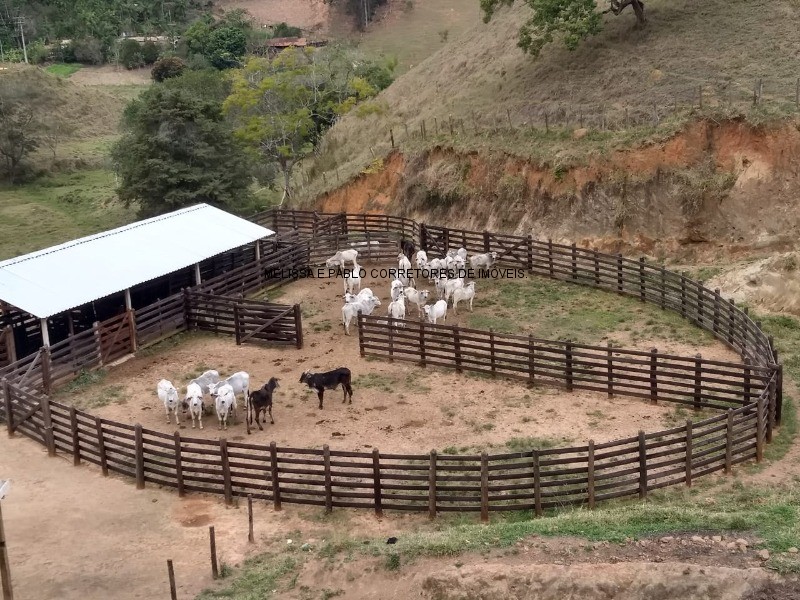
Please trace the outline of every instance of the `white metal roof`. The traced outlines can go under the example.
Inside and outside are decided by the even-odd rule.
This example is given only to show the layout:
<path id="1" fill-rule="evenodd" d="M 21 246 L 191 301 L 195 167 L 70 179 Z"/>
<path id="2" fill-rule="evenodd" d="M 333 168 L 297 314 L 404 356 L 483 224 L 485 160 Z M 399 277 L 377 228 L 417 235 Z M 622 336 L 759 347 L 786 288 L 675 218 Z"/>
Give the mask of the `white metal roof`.
<path id="1" fill-rule="evenodd" d="M 270 230 L 206 204 L 194 206 L 0 262 L 0 300 L 40 318 L 45 318 L 198 263 L 205 259 L 250 243 L 275 233 Z"/>

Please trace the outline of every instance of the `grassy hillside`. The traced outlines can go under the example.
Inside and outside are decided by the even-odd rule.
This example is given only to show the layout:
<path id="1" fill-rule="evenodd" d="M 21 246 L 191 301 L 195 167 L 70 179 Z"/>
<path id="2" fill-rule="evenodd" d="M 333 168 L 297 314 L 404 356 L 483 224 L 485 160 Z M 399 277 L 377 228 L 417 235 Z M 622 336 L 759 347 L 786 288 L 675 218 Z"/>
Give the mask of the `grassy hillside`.
<path id="1" fill-rule="evenodd" d="M 748 109 L 756 80 L 762 78 L 764 108 L 757 109 L 761 117 L 794 109 L 796 57 L 800 51 L 800 15 L 796 1 L 709 0 L 700 6 L 687 0 L 651 0 L 648 4 L 649 26 L 636 29 L 632 15 L 606 16 L 604 31 L 571 53 L 560 42 L 547 47 L 536 61 L 517 48 L 517 29 L 530 10 L 521 3 L 499 12 L 489 24 L 479 24 L 456 39 L 450 37 L 440 50 L 397 80 L 374 104 L 371 111 L 360 110 L 349 115 L 330 131 L 321 155 L 311 169 L 306 194 L 310 198 L 337 181 L 333 176 L 319 182 L 321 172 L 338 169 L 340 181 L 357 173 L 389 149 L 389 128 L 393 126 L 396 140 L 404 145 L 406 125 L 413 134 L 425 119 L 430 141 L 434 136 L 434 117 L 440 123 L 450 116 L 465 123 L 465 133 L 455 144 L 468 148 L 498 149 L 524 156 L 570 154 L 579 145 L 571 141 L 571 130 L 578 127 L 581 116 L 587 125 L 599 128 L 603 114 L 611 129 L 626 131 L 587 137 L 591 152 L 640 140 L 653 132 L 635 131 L 635 123 L 656 123 L 666 136 L 677 127 L 671 113 L 686 114 L 702 92 L 704 110 L 715 106 L 718 111 L 732 104 L 735 112 Z M 551 127 L 550 136 L 518 133 L 528 125 L 544 125 L 545 110 Z M 517 132 L 510 136 L 504 129 L 510 119 Z M 405 42 L 412 48 L 421 39 L 410 36 Z M 570 133 L 553 133 L 553 129 L 562 127 Z M 481 134 L 474 135 L 476 121 Z"/>

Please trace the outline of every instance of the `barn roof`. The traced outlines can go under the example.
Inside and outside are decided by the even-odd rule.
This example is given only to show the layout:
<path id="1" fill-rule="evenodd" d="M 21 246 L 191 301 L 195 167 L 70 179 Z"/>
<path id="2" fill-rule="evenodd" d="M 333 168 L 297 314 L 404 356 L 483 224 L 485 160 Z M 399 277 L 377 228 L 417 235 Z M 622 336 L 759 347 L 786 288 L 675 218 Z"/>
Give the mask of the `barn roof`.
<path id="1" fill-rule="evenodd" d="M 40 318 L 49 317 L 139 284 L 193 265 L 203 260 L 250 243 L 275 233 L 270 230 L 206 204 L 194 206 L 0 262 L 0 300 Z"/>

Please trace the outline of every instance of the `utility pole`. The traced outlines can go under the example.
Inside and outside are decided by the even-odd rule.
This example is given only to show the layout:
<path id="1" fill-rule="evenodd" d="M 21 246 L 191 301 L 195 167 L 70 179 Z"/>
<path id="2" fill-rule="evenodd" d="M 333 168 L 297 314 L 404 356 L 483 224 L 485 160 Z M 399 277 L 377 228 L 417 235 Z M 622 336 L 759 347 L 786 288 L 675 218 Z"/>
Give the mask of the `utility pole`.
<path id="1" fill-rule="evenodd" d="M 15 21 L 19 28 L 23 50 L 24 60 L 27 65 L 29 63 L 26 49 L 26 45 L 25 41 L 23 23 L 24 25 L 24 17 L 16 17 Z"/>

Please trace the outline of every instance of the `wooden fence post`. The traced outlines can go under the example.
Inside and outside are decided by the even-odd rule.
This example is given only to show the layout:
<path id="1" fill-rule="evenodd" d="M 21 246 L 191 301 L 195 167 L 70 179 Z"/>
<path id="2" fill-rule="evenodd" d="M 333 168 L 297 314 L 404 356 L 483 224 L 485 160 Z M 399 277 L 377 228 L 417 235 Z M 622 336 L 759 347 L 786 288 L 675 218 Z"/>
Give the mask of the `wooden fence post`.
<path id="1" fill-rule="evenodd" d="M 645 257 L 640 257 L 639 260 L 640 299 L 644 303 L 646 299 L 646 291 L 644 271 L 645 263 Z"/>
<path id="2" fill-rule="evenodd" d="M 135 432 L 135 462 L 136 484 L 136 489 L 143 489 L 145 486 L 144 471 L 144 460 L 143 437 L 142 427 L 140 424 L 136 424 L 134 434 Z"/>
<path id="3" fill-rule="evenodd" d="M 81 464 L 81 457 L 79 431 L 77 420 L 77 415 L 75 407 L 71 406 L 69 411 L 70 419 L 70 424 L 72 440 L 73 462 L 74 466 L 77 466 Z"/>
<path id="4" fill-rule="evenodd" d="M 170 594 L 171 600 L 177 600 L 177 593 L 175 576 L 174 572 L 173 561 L 170 559 L 167 560 L 168 575 L 170 590 Z"/>
<path id="5" fill-rule="evenodd" d="M 136 353 L 138 348 L 136 324 L 135 311 L 131 309 L 127 311 L 127 317 L 129 329 L 130 337 L 130 343 L 131 353 Z"/>
<path id="6" fill-rule="evenodd" d="M 573 280 L 577 280 L 578 276 L 577 269 L 577 252 L 576 243 L 573 242 L 571 245 L 571 271 Z"/>
<path id="7" fill-rule="evenodd" d="M 685 460 L 685 478 L 686 486 L 690 488 L 692 484 L 693 452 L 692 448 L 693 442 L 693 422 L 690 420 L 686 420 L 686 438 L 685 445 L 686 449 Z"/>
<path id="8" fill-rule="evenodd" d="M 462 363 L 461 348 L 459 327 L 456 325 L 453 329 L 454 355 L 456 367 L 456 372 L 461 373 L 462 371 Z"/>
<path id="9" fill-rule="evenodd" d="M 481 521 L 485 523 L 489 521 L 489 500 L 488 477 L 488 456 L 485 450 L 481 454 Z"/>
<path id="10" fill-rule="evenodd" d="M 484 253 L 489 253 L 491 250 L 491 244 L 490 233 L 484 230 L 483 235 L 483 249 Z M 449 248 L 445 248 L 446 251 Z"/>
<path id="11" fill-rule="evenodd" d="M 232 483 L 227 444 L 227 439 L 222 437 L 219 441 L 221 466 L 223 481 L 223 486 L 226 505 L 230 506 L 233 502 L 232 491 Z"/>
<path id="12" fill-rule="evenodd" d="M 276 443 L 274 441 L 270 443 L 271 473 L 274 511 L 281 511 L 281 503 L 280 486 L 278 468 L 278 463 Z"/>
<path id="13" fill-rule="evenodd" d="M 541 494 L 541 476 L 540 463 L 539 450 L 533 448 L 532 452 L 533 470 L 534 507 L 535 509 L 535 515 L 540 518 L 543 514 Z"/>
<path id="14" fill-rule="evenodd" d="M 533 334 L 528 333 L 528 367 L 529 383 L 533 384 L 535 377 L 535 355 L 536 349 Z"/>
<path id="15" fill-rule="evenodd" d="M 436 450 L 431 450 L 429 462 L 429 483 L 428 487 L 429 511 L 429 519 L 435 519 L 436 515 L 436 480 L 437 476 L 436 472 L 437 466 L 437 454 Z"/>
<path id="16" fill-rule="evenodd" d="M 96 415 L 95 420 L 95 425 L 98 443 L 98 450 L 101 469 L 103 476 L 108 476 L 108 470 L 107 455 L 105 446 L 104 433 L 102 425 L 102 419 Z"/>
<path id="17" fill-rule="evenodd" d="M 587 483 L 588 505 L 590 509 L 595 509 L 595 468 L 594 464 L 595 460 L 595 445 L 594 440 L 589 440 L 588 445 L 587 468 Z"/>
<path id="18" fill-rule="evenodd" d="M 176 430 L 174 433 L 175 459 L 176 478 L 178 494 L 180 498 L 185 496 L 185 491 L 182 464 L 182 448 L 180 432 Z"/>
<path id="19" fill-rule="evenodd" d="M 613 363 L 613 351 L 612 342 L 608 340 L 607 347 L 607 386 L 608 390 L 607 393 L 609 398 L 614 398 L 614 386 Z"/>
<path id="20" fill-rule="evenodd" d="M 725 452 L 725 464 L 724 471 L 726 474 L 730 474 L 732 469 L 732 455 L 733 433 L 733 409 L 728 409 L 727 414 L 725 444 L 726 445 Z"/>
<path id="21" fill-rule="evenodd" d="M 248 543 L 255 543 L 254 534 L 253 506 L 253 502 L 252 495 L 248 494 L 247 498 L 248 516 Z"/>
<path id="22" fill-rule="evenodd" d="M 383 517 L 382 508 L 381 474 L 380 467 L 380 456 L 377 448 L 373 448 L 372 454 L 373 472 L 373 479 L 374 501 L 376 517 L 381 518 Z"/>
<path id="23" fill-rule="evenodd" d="M 774 379 L 771 379 L 768 385 L 768 397 L 769 401 L 767 413 L 766 443 L 772 443 L 775 408 L 775 384 Z"/>
<path id="24" fill-rule="evenodd" d="M 781 424 L 782 417 L 783 395 L 783 368 L 782 364 L 778 364 L 777 367 L 776 392 L 776 405 L 775 420 L 777 425 Z"/>
<path id="25" fill-rule="evenodd" d="M 617 256 L 617 293 L 622 294 L 624 290 L 623 271 L 623 261 L 622 254 L 618 253 Z"/>
<path id="26" fill-rule="evenodd" d="M 736 316 L 735 303 L 733 298 L 730 298 L 728 302 L 728 334 L 727 339 L 728 343 L 732 346 L 734 345 L 734 338 L 736 326 Z"/>
<path id="27" fill-rule="evenodd" d="M 219 576 L 216 548 L 215 533 L 214 526 L 210 526 L 209 529 L 210 553 L 211 566 L 212 572 L 212 578 L 216 580 Z"/>
<path id="28" fill-rule="evenodd" d="M 533 239 L 531 234 L 528 234 L 527 239 L 527 252 L 526 259 L 527 263 L 526 264 L 528 273 L 533 271 Z"/>
<path id="29" fill-rule="evenodd" d="M 645 432 L 640 430 L 638 435 L 639 457 L 639 498 L 642 499 L 646 498 L 648 490 L 647 479 L 647 462 L 646 447 Z"/>
<path id="30" fill-rule="evenodd" d="M 686 281 L 685 272 L 681 272 L 680 287 L 681 309 L 681 316 L 686 319 Z"/>
<path id="31" fill-rule="evenodd" d="M 658 398 L 657 375 L 657 348 L 652 348 L 650 352 L 650 391 L 651 401 L 653 404 L 657 404 Z"/>
<path id="32" fill-rule="evenodd" d="M 745 404 L 749 404 L 752 391 L 751 384 L 751 360 L 746 357 L 743 360 L 744 367 L 743 380 L 743 391 Z"/>
<path id="33" fill-rule="evenodd" d="M 5 416 L 7 427 L 7 432 L 9 437 L 13 437 L 14 433 L 13 412 L 10 384 L 6 378 L 2 378 L 2 388 L 4 400 Z"/>
<path id="34" fill-rule="evenodd" d="M 240 320 L 239 307 L 235 302 L 233 306 L 234 329 L 235 337 L 235 341 L 237 346 L 241 345 Z"/>
<path id="35" fill-rule="evenodd" d="M 703 305 L 704 297 L 704 282 L 701 280 L 697 282 L 697 319 L 696 323 L 702 327 L 704 318 L 704 309 Z"/>
<path id="36" fill-rule="evenodd" d="M 52 359 L 49 347 L 44 345 L 40 350 L 41 364 L 42 388 L 45 395 L 49 395 L 51 393 L 52 383 L 51 369 L 52 365 Z"/>
<path id="37" fill-rule="evenodd" d="M 719 329 L 720 307 L 720 303 L 721 299 L 720 295 L 720 291 L 718 288 L 714 290 L 714 299 L 713 316 L 712 329 L 715 334 L 718 334 Z"/>
<path id="38" fill-rule="evenodd" d="M 357 324 L 359 339 L 359 352 L 361 357 L 365 357 L 364 336 L 364 329 L 363 325 L 364 321 L 364 315 L 358 310 L 357 315 Z"/>
<path id="39" fill-rule="evenodd" d="M 565 375 L 566 381 L 567 391 L 573 391 L 573 367 L 572 344 L 570 340 L 567 340 L 565 346 Z"/>
<path id="40" fill-rule="evenodd" d="M 98 366 L 103 366 L 104 360 L 102 349 L 102 340 L 100 328 L 100 324 L 97 320 L 93 324 L 93 338 L 95 343 L 96 349 L 97 362 Z"/>
<path id="41" fill-rule="evenodd" d="M 699 411 L 701 407 L 702 385 L 702 359 L 701 354 L 695 354 L 695 370 L 694 385 L 693 406 L 695 411 Z"/>
<path id="42" fill-rule="evenodd" d="M 762 397 L 758 397 L 757 402 L 756 437 L 756 459 L 759 463 L 763 461 L 764 438 L 763 433 L 764 431 L 765 405 Z"/>
<path id="43" fill-rule="evenodd" d="M 41 404 L 43 419 L 44 435 L 45 443 L 48 449 L 48 455 L 52 457 L 56 455 L 56 451 L 55 444 L 49 395 L 41 398 Z M 101 462 L 103 459 L 102 452 L 101 454 Z"/>
<path id="44" fill-rule="evenodd" d="M 325 512 L 328 513 L 332 512 L 332 486 L 330 450 L 329 446 L 326 443 L 323 447 L 324 480 L 325 492 Z"/>
<path id="45" fill-rule="evenodd" d="M 489 328 L 490 354 L 490 365 L 492 377 L 496 377 L 496 365 L 495 342 L 495 336 L 493 328 Z"/>
<path id="46" fill-rule="evenodd" d="M 666 310 L 666 269 L 662 266 L 660 266 L 660 275 L 661 279 L 660 284 L 660 306 L 662 310 Z"/>
<path id="47" fill-rule="evenodd" d="M 554 277 L 554 267 L 553 246 L 552 239 L 548 239 L 548 263 L 549 275 L 551 278 Z"/>
<path id="48" fill-rule="evenodd" d="M 595 285 L 599 287 L 600 285 L 600 273 L 599 258 L 597 250 L 593 248 L 594 277 L 595 275 Z"/>
<path id="49" fill-rule="evenodd" d="M 295 327 L 296 345 L 296 349 L 302 349 L 304 341 L 303 338 L 302 323 L 302 319 L 301 308 L 299 304 L 295 304 L 293 308 L 294 323 Z"/>
<path id="50" fill-rule="evenodd" d="M 424 321 L 421 321 L 419 325 L 419 342 L 420 362 L 420 366 L 424 369 L 426 366 L 426 352 L 425 339 L 424 335 L 425 325 Z"/>

